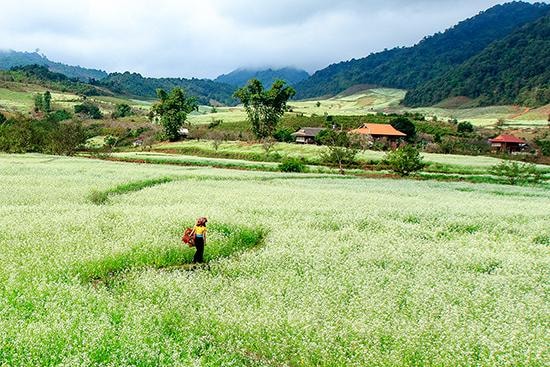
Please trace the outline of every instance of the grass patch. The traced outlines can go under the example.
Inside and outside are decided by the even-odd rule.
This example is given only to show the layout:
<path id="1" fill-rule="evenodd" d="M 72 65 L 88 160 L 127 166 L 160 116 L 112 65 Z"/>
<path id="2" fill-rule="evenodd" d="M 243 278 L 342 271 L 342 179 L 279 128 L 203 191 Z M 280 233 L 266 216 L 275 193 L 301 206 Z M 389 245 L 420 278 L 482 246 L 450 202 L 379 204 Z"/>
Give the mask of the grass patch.
<path id="1" fill-rule="evenodd" d="M 108 202 L 109 196 L 114 195 L 119 195 L 142 190 L 146 188 L 170 182 L 174 180 L 173 178 L 169 177 L 163 177 L 161 178 L 153 179 L 149 179 L 124 183 L 107 190 L 103 191 L 98 190 L 94 189 L 88 194 L 87 199 L 91 202 L 97 205 L 101 205 Z"/>
<path id="2" fill-rule="evenodd" d="M 108 286 L 115 285 L 125 272 L 147 269 L 157 269 L 176 268 L 192 262 L 195 250 L 190 248 L 183 244 L 177 239 L 178 244 L 163 248 L 152 248 L 143 243 L 135 246 L 126 252 L 114 254 L 97 260 L 92 260 L 77 264 L 70 273 L 75 276 L 83 283 L 91 282 L 104 284 Z M 262 228 L 252 228 L 241 226 L 224 224 L 209 225 L 209 231 L 214 239 L 207 242 L 204 255 L 205 263 L 222 258 L 228 257 L 236 253 L 250 249 L 261 244 L 267 232 Z"/>

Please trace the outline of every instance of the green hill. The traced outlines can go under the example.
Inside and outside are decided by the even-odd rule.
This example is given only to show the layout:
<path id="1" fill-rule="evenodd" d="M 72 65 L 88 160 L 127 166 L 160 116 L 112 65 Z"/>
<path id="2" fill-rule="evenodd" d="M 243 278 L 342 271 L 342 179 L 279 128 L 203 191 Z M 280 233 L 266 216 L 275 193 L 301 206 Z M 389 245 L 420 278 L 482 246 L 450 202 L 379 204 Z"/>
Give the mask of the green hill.
<path id="1" fill-rule="evenodd" d="M 475 99 L 474 105 L 517 104 L 528 106 L 540 106 L 550 103 L 550 15 L 523 27 L 502 40 L 492 44 L 483 51 L 458 67 L 408 93 L 403 101 L 410 106 L 421 106 L 432 105 L 450 97 L 463 96 Z"/>
<path id="2" fill-rule="evenodd" d="M 308 98 L 327 95 L 335 95 L 356 84 L 374 84 L 386 87 L 412 89 L 442 75 L 465 62 L 482 51 L 493 42 L 504 38 L 519 28 L 547 14 L 550 10 L 550 4 L 513 2 L 502 5 L 498 5 L 458 24 L 442 33 L 438 33 L 424 39 L 413 47 L 399 48 L 372 54 L 365 58 L 338 63 L 317 72 L 308 79 L 296 85 L 297 98 Z"/>
<path id="3" fill-rule="evenodd" d="M 11 50 L 0 50 L 0 70 L 8 70 L 14 67 L 32 65 L 37 65 L 46 66 L 50 71 L 60 73 L 70 78 L 75 78 L 86 82 L 91 79 L 101 79 L 107 76 L 106 72 L 101 70 L 84 68 L 79 66 L 73 66 L 49 60 L 47 57 L 36 52 L 19 52 Z"/>
<path id="4" fill-rule="evenodd" d="M 280 79 L 285 81 L 290 85 L 294 85 L 308 78 L 309 74 L 304 70 L 294 68 L 286 67 L 287 68 L 275 69 L 256 70 L 252 69 L 238 69 L 227 74 L 221 75 L 215 79 L 215 81 L 232 85 L 238 87 L 243 87 L 251 79 L 255 78 L 261 81 L 264 86 L 271 86 L 276 80 Z"/>
<path id="5" fill-rule="evenodd" d="M 188 94 L 196 97 L 199 103 L 204 104 L 222 104 L 231 105 L 236 103 L 233 97 L 235 87 L 228 84 L 220 83 L 206 79 L 162 78 L 152 78 L 144 77 L 138 73 L 123 72 L 125 73 L 113 73 L 96 83 L 116 93 L 131 96 L 149 98 L 156 98 L 156 89 L 161 88 L 167 90 L 177 87 L 184 88 Z"/>

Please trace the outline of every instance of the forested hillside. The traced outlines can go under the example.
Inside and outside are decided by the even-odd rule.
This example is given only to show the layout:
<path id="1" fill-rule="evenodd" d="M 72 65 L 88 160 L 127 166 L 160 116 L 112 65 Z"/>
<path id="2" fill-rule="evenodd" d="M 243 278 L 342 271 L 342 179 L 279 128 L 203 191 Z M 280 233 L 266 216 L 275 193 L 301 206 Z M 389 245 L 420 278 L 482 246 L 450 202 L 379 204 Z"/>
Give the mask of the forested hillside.
<path id="1" fill-rule="evenodd" d="M 285 81 L 290 85 L 294 85 L 308 78 L 309 74 L 304 70 L 287 67 L 288 68 L 259 70 L 245 69 L 239 69 L 227 74 L 221 75 L 214 80 L 217 82 L 226 83 L 238 87 L 243 87 L 251 79 L 255 78 L 261 81 L 264 86 L 268 87 L 272 85 L 276 80 L 280 79 Z"/>
<path id="2" fill-rule="evenodd" d="M 405 104 L 412 106 L 418 106 L 431 105 L 439 102 L 448 97 L 465 96 L 476 99 L 475 104 L 480 105 L 507 104 L 519 104 L 529 106 L 538 106 L 550 103 L 550 16 L 547 16 L 527 25 L 500 41 L 493 43 L 482 52 L 458 67 L 408 93 L 405 98 Z"/>
<path id="3" fill-rule="evenodd" d="M 22 83 L 37 84 L 55 90 L 66 92 L 71 92 L 77 94 L 86 96 L 101 95 L 109 95 L 113 93 L 102 88 L 78 81 L 76 78 L 70 78 L 63 74 L 51 71 L 47 66 L 34 64 L 34 65 L 17 66 L 5 71 L 0 71 L 0 81 Z"/>
<path id="4" fill-rule="evenodd" d="M 39 65 L 46 66 L 51 71 L 63 74 L 70 78 L 75 78 L 86 82 L 91 79 L 101 79 L 107 76 L 106 72 L 101 70 L 84 68 L 79 66 L 73 66 L 49 60 L 47 57 L 36 52 L 19 52 L 10 50 L 6 51 L 0 50 L 0 70 L 8 70 L 14 67 L 32 65 Z"/>
<path id="5" fill-rule="evenodd" d="M 156 98 L 156 89 L 161 88 L 167 90 L 177 87 L 184 88 L 188 94 L 196 97 L 199 103 L 204 104 L 219 103 L 229 105 L 237 103 L 233 97 L 235 88 L 230 85 L 206 79 L 160 78 L 152 78 L 144 77 L 138 73 L 124 72 L 126 73 L 113 73 L 96 84 L 107 88 L 116 93 L 130 96 L 150 98 Z"/>
<path id="6" fill-rule="evenodd" d="M 461 22 L 451 29 L 424 39 L 415 46 L 406 48 L 397 48 L 373 54 L 365 58 L 335 64 L 317 72 L 310 78 L 296 85 L 298 98 L 311 98 L 317 96 L 336 94 L 356 84 L 373 84 L 388 87 L 412 89 L 432 79 L 440 76 L 460 65 L 483 50 L 494 41 L 500 40 L 524 25 L 546 15 L 550 10 L 550 4 L 514 2 L 495 6 L 471 18 Z"/>

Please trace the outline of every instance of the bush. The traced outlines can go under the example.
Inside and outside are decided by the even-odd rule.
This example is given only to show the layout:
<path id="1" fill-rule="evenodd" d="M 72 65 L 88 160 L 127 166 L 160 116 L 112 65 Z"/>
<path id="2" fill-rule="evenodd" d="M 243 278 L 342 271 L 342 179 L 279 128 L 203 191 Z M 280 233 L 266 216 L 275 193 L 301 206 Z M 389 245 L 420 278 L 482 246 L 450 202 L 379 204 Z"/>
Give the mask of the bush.
<path id="1" fill-rule="evenodd" d="M 471 133 L 474 131 L 474 127 L 473 126 L 470 122 L 465 121 L 463 122 L 458 123 L 457 128 L 457 132 L 463 134 L 467 133 Z"/>
<path id="2" fill-rule="evenodd" d="M 406 134 L 405 140 L 410 141 L 408 142 L 413 141 L 416 135 L 416 128 L 412 121 L 406 117 L 402 116 L 399 116 L 399 117 L 392 119 L 390 125 L 401 132 Z"/>
<path id="3" fill-rule="evenodd" d="M 305 172 L 307 168 L 303 162 L 296 158 L 285 158 L 279 165 L 279 167 L 280 171 L 285 172 Z"/>
<path id="4" fill-rule="evenodd" d="M 71 121 L 59 124 L 58 128 L 52 131 L 50 138 L 49 148 L 49 152 L 59 155 L 74 155 L 79 147 L 85 143 L 86 139 L 86 134 L 80 122 Z"/>
<path id="5" fill-rule="evenodd" d="M 59 110 L 49 113 L 46 117 L 47 121 L 55 123 L 71 119 L 71 115 L 68 111 L 61 109 L 63 110 Z"/>
<path id="6" fill-rule="evenodd" d="M 114 111 L 111 116 L 116 119 L 121 118 L 132 115 L 133 113 L 131 107 L 127 104 L 121 103 L 123 104 L 117 104 Z"/>
<path id="7" fill-rule="evenodd" d="M 541 139 L 535 141 L 539 148 L 543 156 L 550 156 L 550 140 Z M 0 120 L 1 122 L 1 117 Z"/>
<path id="8" fill-rule="evenodd" d="M 406 145 L 388 153 L 385 158 L 384 162 L 389 165 L 390 169 L 395 172 L 402 176 L 407 176 L 423 169 L 425 165 L 420 154 L 419 150 L 412 145 Z"/>
<path id="9" fill-rule="evenodd" d="M 95 119 L 101 119 L 103 116 L 98 106 L 90 102 L 87 101 L 79 105 L 75 105 L 74 108 L 75 113 L 84 115 L 90 118 Z"/>
<path id="10" fill-rule="evenodd" d="M 277 130 L 276 130 L 273 136 L 276 141 L 280 142 L 285 142 L 290 143 L 295 141 L 292 130 L 288 128 L 281 128 Z"/>
<path id="11" fill-rule="evenodd" d="M 513 161 L 509 161 L 503 160 L 502 162 L 496 165 L 491 168 L 491 173 L 497 176 L 505 178 L 509 184 L 513 185 L 525 183 L 537 183 L 541 180 L 541 175 L 534 164 L 530 164 Z"/>

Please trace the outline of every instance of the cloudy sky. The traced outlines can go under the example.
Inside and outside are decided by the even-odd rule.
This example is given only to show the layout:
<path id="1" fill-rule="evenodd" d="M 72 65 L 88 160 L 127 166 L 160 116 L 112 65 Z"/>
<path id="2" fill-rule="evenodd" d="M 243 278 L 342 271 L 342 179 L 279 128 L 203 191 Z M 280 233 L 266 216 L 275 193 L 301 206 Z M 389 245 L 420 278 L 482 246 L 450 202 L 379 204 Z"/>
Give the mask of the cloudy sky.
<path id="1" fill-rule="evenodd" d="M 18 0 L 3 3 L 0 12 L 0 49 L 12 49 L 20 51 L 32 51 L 38 48 L 52 60 L 112 71 L 136 71 L 148 76 L 213 77 L 239 67 L 296 66 L 312 72 L 335 62 L 365 56 L 372 52 L 394 47 L 412 45 L 426 35 L 441 31 L 502 1 L 486 0 L 195 0 Z"/>

